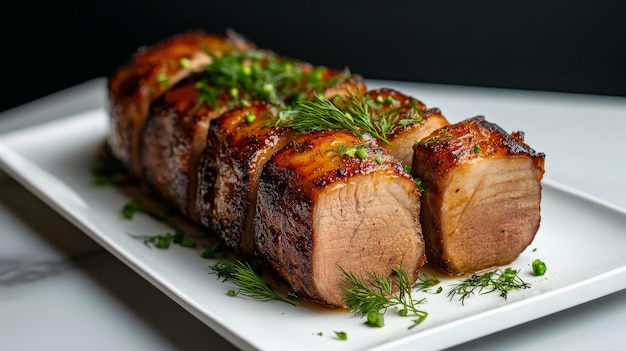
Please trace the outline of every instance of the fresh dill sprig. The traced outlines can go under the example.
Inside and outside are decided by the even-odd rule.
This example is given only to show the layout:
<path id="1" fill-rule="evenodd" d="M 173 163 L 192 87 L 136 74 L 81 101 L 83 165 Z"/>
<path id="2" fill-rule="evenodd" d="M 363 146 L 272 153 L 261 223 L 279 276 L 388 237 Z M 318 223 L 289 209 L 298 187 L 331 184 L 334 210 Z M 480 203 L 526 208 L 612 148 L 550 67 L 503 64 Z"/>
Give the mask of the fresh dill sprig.
<path id="1" fill-rule="evenodd" d="M 272 300 L 282 301 L 293 305 L 294 304 L 284 299 L 273 291 L 269 286 L 253 269 L 247 262 L 239 261 L 235 262 L 228 260 L 220 260 L 214 265 L 209 267 L 224 281 L 229 281 L 238 287 L 238 290 L 230 290 L 229 295 L 233 296 L 242 295 L 257 300 L 265 301 Z"/>
<path id="2" fill-rule="evenodd" d="M 443 141 L 448 140 L 454 137 L 453 134 L 448 131 L 446 127 L 443 127 L 443 128 L 439 130 L 443 135 L 433 135 L 434 133 L 430 136 L 422 140 L 420 140 L 416 141 L 416 145 L 417 144 L 427 145 Z"/>
<path id="3" fill-rule="evenodd" d="M 454 284 L 448 294 L 451 301 L 455 296 L 459 296 L 458 300 L 464 305 L 465 300 L 476 293 L 481 294 L 485 294 L 497 291 L 503 299 L 507 299 L 509 291 L 525 289 L 530 288 L 530 284 L 525 282 L 518 276 L 519 270 L 508 267 L 503 270 L 497 269 L 479 275 L 475 274 L 459 283 Z"/>
<path id="4" fill-rule="evenodd" d="M 384 277 L 373 273 L 368 275 L 369 281 L 365 281 L 351 272 L 347 272 L 343 268 L 339 267 L 343 277 L 342 289 L 344 294 L 344 303 L 358 315 L 367 317 L 367 322 L 370 326 L 379 327 L 384 326 L 384 315 L 389 307 L 400 305 L 399 315 L 407 317 L 410 313 L 418 317 L 409 328 L 410 329 L 422 323 L 427 317 L 428 313 L 417 308 L 417 305 L 424 303 L 425 299 L 414 300 L 411 294 L 413 287 L 410 279 L 408 275 L 403 269 L 397 268 L 392 268 L 393 276 L 399 292 L 394 292 L 394 279 L 391 277 Z"/>
<path id="5" fill-rule="evenodd" d="M 426 276 L 427 275 L 423 274 L 418 277 L 418 278 L 414 284 L 414 288 L 418 290 L 418 291 L 429 292 L 434 287 L 440 284 L 441 281 L 439 279 Z M 440 293 L 443 289 L 440 285 L 437 290 L 435 292 L 436 294 Z"/>
<path id="6" fill-rule="evenodd" d="M 402 112 L 402 108 L 382 109 L 370 98 L 357 91 L 351 91 L 345 96 L 338 95 L 330 99 L 320 94 L 316 94 L 314 100 L 304 100 L 298 101 L 291 106 L 282 109 L 276 122 L 276 126 L 291 128 L 303 133 L 321 130 L 348 130 L 361 137 L 366 133 L 386 144 L 391 145 L 387 137 L 396 127 L 422 122 L 422 115 L 416 105 L 412 107 L 418 111 L 417 117 L 413 117 L 414 114 Z"/>

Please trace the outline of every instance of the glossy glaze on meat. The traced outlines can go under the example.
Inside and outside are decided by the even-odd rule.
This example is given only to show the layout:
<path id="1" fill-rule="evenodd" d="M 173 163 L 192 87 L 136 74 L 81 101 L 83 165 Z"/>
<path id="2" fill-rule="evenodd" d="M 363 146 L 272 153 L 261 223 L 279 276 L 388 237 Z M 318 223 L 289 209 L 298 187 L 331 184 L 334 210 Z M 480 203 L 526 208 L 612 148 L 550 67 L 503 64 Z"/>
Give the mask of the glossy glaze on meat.
<path id="1" fill-rule="evenodd" d="M 413 158 L 413 146 L 414 142 L 427 136 L 435 130 L 445 126 L 448 122 L 439 109 L 435 108 L 428 109 L 424 103 L 412 97 L 406 95 L 396 90 L 387 88 L 372 90 L 366 93 L 365 97 L 379 104 L 372 110 L 376 113 L 398 113 L 399 118 L 413 119 L 418 122 L 405 125 L 397 124 L 387 137 L 391 144 L 381 143 L 379 144 L 391 152 L 403 165 L 411 165 Z"/>
<path id="2" fill-rule="evenodd" d="M 293 292 L 307 299 L 335 306 L 343 306 L 340 267 L 359 276 L 375 273 L 385 277 L 390 276 L 392 267 L 400 267 L 413 275 L 425 261 L 424 247 L 419 220 L 419 193 L 413 180 L 396 159 L 373 141 L 363 140 L 348 131 L 326 131 L 301 135 L 273 156 L 263 169 L 259 185 L 255 220 L 257 253 L 289 284 Z M 341 149 L 346 146 L 351 147 L 361 144 L 363 159 L 342 154 Z"/>
<path id="3" fill-rule="evenodd" d="M 509 134 L 496 125 L 488 122 L 483 117 L 476 117 L 446 127 L 436 131 L 416 145 L 413 166 L 413 175 L 423 181 L 425 189 L 422 196 L 421 220 L 427 247 L 428 260 L 449 274 L 462 274 L 511 263 L 532 241 L 539 227 L 540 219 L 541 181 L 544 171 L 544 154 L 536 152 L 524 143 L 522 133 Z"/>
<path id="4" fill-rule="evenodd" d="M 237 108 L 225 114 L 211 124 L 205 149 L 202 155 L 198 171 L 200 183 L 197 189 L 198 193 L 194 210 L 199 221 L 223 239 L 228 246 L 250 257 L 254 252 L 253 238 L 254 228 L 253 223 L 258 183 L 263 167 L 272 154 L 290 142 L 294 132 L 288 129 L 272 127 L 272 122 L 277 111 L 276 107 L 264 102 L 255 102 L 251 106 Z"/>
<path id="5" fill-rule="evenodd" d="M 132 58 L 130 62 L 118 69 L 110 78 L 108 82 L 109 104 L 111 127 L 108 143 L 114 155 L 128 167 L 130 173 L 137 177 L 141 177 L 141 166 L 139 160 L 139 140 L 143 125 L 148 115 L 151 103 L 174 85 L 194 72 L 200 71 L 207 65 L 211 63 L 211 58 L 207 53 L 218 56 L 225 52 L 235 50 L 249 50 L 255 47 L 252 43 L 235 33 L 229 32 L 225 35 L 207 34 L 198 32 L 177 35 L 167 39 L 153 46 L 141 48 Z"/>
<path id="6" fill-rule="evenodd" d="M 450 125 L 440 111 L 398 91 L 386 88 L 369 91 L 360 76 L 279 56 L 267 50 L 256 50 L 252 43 L 233 33 L 218 35 L 188 32 L 139 51 L 128 64 L 116 71 L 109 80 L 111 128 L 107 141 L 113 153 L 144 186 L 220 237 L 228 247 L 248 258 L 255 257 L 272 268 L 300 297 L 330 306 L 343 306 L 340 267 L 359 276 L 373 273 L 390 277 L 392 268 L 402 267 L 414 279 L 427 254 L 430 261 L 452 275 L 509 263 L 531 242 L 539 225 L 544 154 L 535 153 L 524 143 L 522 133 L 508 134 L 480 117 Z M 302 100 L 316 100 L 320 94 L 333 103 L 344 97 L 359 96 L 374 119 L 387 118 L 391 127 L 385 136 L 389 143 L 344 131 L 315 130 L 305 134 L 274 123 L 284 107 Z M 404 170 L 407 164 L 413 165 L 413 175 L 423 180 L 427 190 L 421 196 L 411 175 Z M 218 76 L 235 68 L 234 76 Z M 262 76 L 267 70 L 278 76 Z M 338 116 L 351 115 L 343 110 Z"/>
<path id="7" fill-rule="evenodd" d="M 188 79 L 180 84 L 165 92 L 163 96 L 153 103 L 140 138 L 140 159 L 144 182 L 163 198 L 180 209 L 183 214 L 194 217 L 195 212 L 189 208 L 194 204 L 197 191 L 197 169 L 200 156 L 206 147 L 207 130 L 211 120 L 215 119 L 228 110 L 227 106 L 231 99 L 229 94 L 222 94 L 217 97 L 218 103 L 215 108 L 206 104 L 196 105 L 200 94 L 195 85 L 196 79 Z"/>

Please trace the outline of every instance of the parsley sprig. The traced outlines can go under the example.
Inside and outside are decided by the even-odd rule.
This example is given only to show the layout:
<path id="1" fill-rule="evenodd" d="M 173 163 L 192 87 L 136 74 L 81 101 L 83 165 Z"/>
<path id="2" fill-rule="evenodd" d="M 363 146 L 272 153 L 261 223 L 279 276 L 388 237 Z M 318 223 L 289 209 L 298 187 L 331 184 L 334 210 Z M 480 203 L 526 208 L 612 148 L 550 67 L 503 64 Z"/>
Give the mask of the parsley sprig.
<path id="1" fill-rule="evenodd" d="M 208 52 L 212 59 L 212 63 L 206 66 L 200 81 L 195 84 L 200 93 L 200 97 L 196 106 L 198 108 L 204 103 L 213 108 L 218 108 L 218 97 L 224 94 L 228 94 L 234 103 L 245 105 L 252 100 L 265 101 L 277 105 L 282 105 L 306 98 L 308 93 L 314 91 L 322 91 L 336 84 L 342 79 L 346 79 L 350 77 L 349 71 L 325 77 L 325 67 L 312 67 L 296 60 L 280 56 L 268 51 L 256 50 L 248 51 L 234 51 L 223 53 L 220 57 Z"/>

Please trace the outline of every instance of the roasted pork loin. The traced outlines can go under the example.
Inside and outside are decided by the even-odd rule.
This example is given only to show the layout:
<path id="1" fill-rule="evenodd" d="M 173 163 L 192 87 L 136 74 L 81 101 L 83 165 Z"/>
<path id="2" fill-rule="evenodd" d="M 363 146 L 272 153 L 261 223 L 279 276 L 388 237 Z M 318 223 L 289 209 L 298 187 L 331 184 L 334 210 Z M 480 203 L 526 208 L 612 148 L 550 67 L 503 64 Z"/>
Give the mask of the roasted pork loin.
<path id="1" fill-rule="evenodd" d="M 196 205 L 198 164 L 201 153 L 206 149 L 207 132 L 210 122 L 227 111 L 257 100 L 269 100 L 280 105 L 294 99 L 306 99 L 318 94 L 329 98 L 343 94 L 347 91 L 361 91 L 365 89 L 361 77 L 325 67 L 315 67 L 307 63 L 280 57 L 268 51 L 251 50 L 244 53 L 234 52 L 224 53 L 221 58 L 214 59 L 213 65 L 203 75 L 193 75 L 171 88 L 152 104 L 151 110 L 139 139 L 141 172 L 145 182 L 164 198 L 179 207 L 183 213 L 195 220 L 201 220 L 206 223 L 206 218 L 200 219 L 199 212 L 192 208 Z M 253 79 L 257 76 L 267 80 L 271 79 L 272 83 L 257 84 Z M 235 88 L 224 85 L 224 81 L 237 83 L 241 87 Z M 233 71 L 233 67 L 240 68 L 250 68 L 249 73 Z M 219 150 L 208 149 L 211 154 Z M 245 86 L 253 87 L 249 90 L 244 90 Z M 275 76 L 284 77 L 277 80 Z"/>
<path id="2" fill-rule="evenodd" d="M 143 180 L 153 191 L 172 204 L 179 208 L 183 214 L 193 217 L 196 212 L 189 209 L 195 202 L 195 196 L 197 192 L 197 167 L 200 155 L 206 148 L 207 129 L 211 120 L 221 116 L 227 109 L 228 104 L 232 99 L 228 93 L 218 94 L 215 107 L 207 104 L 196 104 L 200 97 L 200 91 L 195 87 L 196 79 L 187 79 L 169 90 L 152 104 L 151 110 L 139 139 L 140 147 L 140 159 Z"/>
<path id="3" fill-rule="evenodd" d="M 415 145 L 412 171 L 414 176 L 422 180 L 425 189 L 422 195 L 421 222 L 426 243 L 428 260 L 449 274 L 462 274 L 511 263 L 532 241 L 539 227 L 540 220 L 541 181 L 544 171 L 544 154 L 536 152 L 524 143 L 522 133 L 508 134 L 498 126 L 488 122 L 481 116 L 439 129 Z"/>
<path id="4" fill-rule="evenodd" d="M 133 57 L 131 61 L 117 70 L 108 81 L 110 121 L 112 133 L 109 134 L 108 144 L 113 154 L 127 166 L 131 174 L 137 177 L 141 177 L 141 167 L 139 159 L 139 139 L 152 102 L 177 83 L 191 74 L 203 70 L 212 60 L 210 55 L 219 56 L 226 52 L 236 50 L 249 50 L 255 47 L 252 43 L 235 33 L 229 32 L 225 35 L 217 35 L 194 32 L 174 36 L 153 46 L 141 48 Z"/>
<path id="5" fill-rule="evenodd" d="M 258 183 L 264 165 L 273 153 L 290 142 L 294 132 L 289 129 L 272 127 L 271 122 L 277 112 L 277 107 L 264 102 L 254 102 L 251 106 L 238 108 L 228 112 L 211 124 L 206 146 L 201 158 L 198 171 L 200 183 L 197 189 L 198 193 L 194 210 L 199 221 L 223 239 L 228 246 L 245 255 L 250 256 L 254 253 L 253 237 L 254 229 L 253 223 Z"/>
<path id="6" fill-rule="evenodd" d="M 405 124 L 395 123 L 395 126 L 387 137 L 389 144 L 385 143 L 379 143 L 389 151 L 404 165 L 411 165 L 413 160 L 413 143 L 427 136 L 436 130 L 448 124 L 448 122 L 439 109 L 433 108 L 428 110 L 424 103 L 412 97 L 406 95 L 396 90 L 387 88 L 371 90 L 365 94 L 365 98 L 371 100 L 374 104 L 373 113 L 382 114 L 387 113 L 396 115 L 402 119 L 416 119 L 416 123 Z"/>
<path id="7" fill-rule="evenodd" d="M 383 276 L 391 276 L 391 268 L 400 267 L 413 276 L 425 262 L 424 245 L 419 222 L 419 192 L 413 180 L 397 160 L 372 140 L 365 141 L 350 132 L 338 131 L 323 131 L 298 136 L 288 145 L 273 156 L 264 167 L 259 183 L 255 219 L 255 242 L 259 256 L 272 267 L 289 285 L 293 292 L 307 299 L 335 306 L 343 306 L 341 268 L 363 277 L 373 273 Z M 358 148 L 357 156 L 350 156 L 349 148 Z"/>
<path id="8" fill-rule="evenodd" d="M 217 35 L 186 33 L 140 51 L 108 79 L 111 127 L 107 142 L 114 156 L 146 187 L 221 238 L 227 246 L 246 257 L 253 257 L 272 268 L 299 297 L 330 306 L 344 306 L 341 269 L 365 278 L 373 273 L 385 277 L 392 276 L 392 268 L 402 268 L 414 279 L 427 258 L 449 274 L 460 274 L 509 263 L 532 241 L 539 225 L 544 156 L 524 144 L 522 133 L 508 134 L 480 117 L 450 125 L 440 111 L 390 88 L 368 91 L 360 76 L 283 57 L 267 50 L 257 50 L 251 42 L 235 34 Z M 339 122 L 343 128 L 357 117 L 375 123 L 374 130 L 337 130 L 336 126 L 320 127 L 316 122 L 321 118 Z M 307 131 L 293 127 L 302 116 L 293 106 L 307 106 L 315 110 Z M 318 100 L 336 113 L 331 119 L 308 104 Z M 413 176 L 422 180 L 426 188 L 421 196 Z M 404 167 L 412 164 L 413 177 Z"/>

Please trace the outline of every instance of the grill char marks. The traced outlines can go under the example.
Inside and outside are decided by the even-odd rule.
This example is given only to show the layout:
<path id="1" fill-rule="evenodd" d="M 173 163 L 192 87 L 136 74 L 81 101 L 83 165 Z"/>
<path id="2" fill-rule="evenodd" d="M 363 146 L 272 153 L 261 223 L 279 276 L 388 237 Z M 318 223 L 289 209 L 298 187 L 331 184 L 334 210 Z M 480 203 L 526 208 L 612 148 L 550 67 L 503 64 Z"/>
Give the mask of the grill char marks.
<path id="1" fill-rule="evenodd" d="M 218 56 L 227 51 L 238 50 L 249 50 L 254 48 L 253 44 L 237 34 L 230 32 L 225 35 L 211 35 L 199 32 L 193 32 L 174 36 L 153 46 L 141 48 L 133 57 L 131 61 L 117 70 L 110 78 L 108 82 L 109 104 L 112 131 L 109 135 L 108 143 L 114 155 L 126 165 L 133 176 L 141 178 L 141 167 L 139 159 L 139 144 L 140 134 L 150 109 L 150 104 L 167 90 L 194 72 L 198 72 L 212 62 L 206 51 Z"/>
<path id="2" fill-rule="evenodd" d="M 276 108 L 264 102 L 256 102 L 248 107 L 241 107 L 228 112 L 211 124 L 205 150 L 200 161 L 198 172 L 199 185 L 195 210 L 199 221 L 223 238 L 227 245 L 248 256 L 253 254 L 253 223 L 258 183 L 264 165 L 274 152 L 286 145 L 294 134 L 292 130 L 271 127 L 271 119 L 275 117 Z"/>
<path id="3" fill-rule="evenodd" d="M 508 134 L 499 127 L 486 121 L 481 117 L 475 117 L 436 131 L 414 147 L 413 175 L 422 179 L 425 189 L 422 198 L 421 215 L 429 262 L 434 263 L 449 274 L 461 274 L 510 263 L 531 243 L 539 227 L 540 219 L 541 180 L 543 176 L 545 155 L 534 151 L 524 143 L 521 133 Z"/>
<path id="4" fill-rule="evenodd" d="M 414 274 L 425 261 L 424 247 L 419 220 L 419 192 L 410 176 L 396 159 L 374 142 L 366 142 L 363 148 L 366 154 L 365 159 L 338 154 L 339 145 L 361 145 L 365 142 L 350 132 L 326 131 L 302 135 L 274 155 L 264 168 L 259 185 L 255 224 L 255 241 L 258 253 L 291 287 L 295 293 L 307 299 L 335 306 L 343 306 L 340 267 L 361 276 L 373 273 L 389 277 L 392 267 L 399 267 Z"/>

